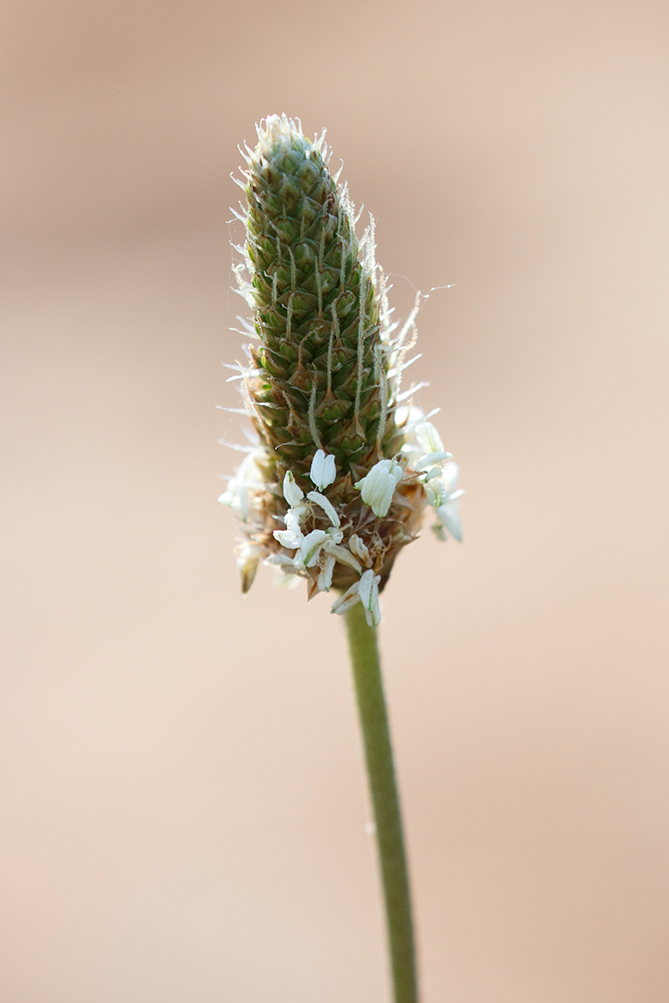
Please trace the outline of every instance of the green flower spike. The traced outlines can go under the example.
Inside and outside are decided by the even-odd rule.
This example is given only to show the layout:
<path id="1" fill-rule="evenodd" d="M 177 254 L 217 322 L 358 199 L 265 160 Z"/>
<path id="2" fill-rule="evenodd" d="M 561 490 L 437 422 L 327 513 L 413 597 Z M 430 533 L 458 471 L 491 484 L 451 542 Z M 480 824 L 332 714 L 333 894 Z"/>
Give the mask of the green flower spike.
<path id="1" fill-rule="evenodd" d="M 427 504 L 436 509 L 436 533 L 462 539 L 458 513 L 457 469 L 434 428 L 409 400 L 415 388 L 400 394 L 400 379 L 416 339 L 415 322 L 420 298 L 401 330 L 391 320 L 385 277 L 376 263 L 373 219 L 359 243 L 349 192 L 328 169 L 330 156 L 323 136 L 310 142 L 296 121 L 272 115 L 259 125 L 256 150 L 246 149 L 242 186 L 247 200 L 240 216 L 247 235 L 236 271 L 239 290 L 252 312 L 246 365 L 237 365 L 244 403 L 258 437 L 220 500 L 235 509 L 243 520 L 244 540 L 237 551 L 243 591 L 250 589 L 259 561 L 277 565 L 285 575 L 306 578 L 309 597 L 332 588 L 343 593 L 332 608 L 340 615 L 361 601 L 369 625 L 379 623 L 378 592 L 384 587 L 399 550 L 416 537 Z"/>

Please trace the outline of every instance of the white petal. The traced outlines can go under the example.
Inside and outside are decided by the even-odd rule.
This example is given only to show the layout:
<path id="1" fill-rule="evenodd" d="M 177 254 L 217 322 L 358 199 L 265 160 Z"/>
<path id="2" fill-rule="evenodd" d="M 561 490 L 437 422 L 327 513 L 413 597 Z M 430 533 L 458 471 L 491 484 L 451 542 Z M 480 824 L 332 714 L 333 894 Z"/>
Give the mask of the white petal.
<path id="1" fill-rule="evenodd" d="M 414 465 L 417 470 L 425 470 L 432 464 L 439 463 L 452 458 L 453 453 L 440 451 L 438 452 L 431 452 L 419 457 Z"/>
<path id="2" fill-rule="evenodd" d="M 402 466 L 394 460 L 385 459 L 377 462 L 365 477 L 356 483 L 355 487 L 360 489 L 363 501 L 371 507 L 376 516 L 383 517 L 387 514 L 396 487 L 403 474 Z"/>
<path id="3" fill-rule="evenodd" d="M 441 477 L 442 473 L 442 468 L 435 466 L 428 470 L 425 476 L 425 483 L 427 483 L 432 479 L 436 477 Z"/>
<path id="4" fill-rule="evenodd" d="M 442 476 L 448 492 L 450 494 L 454 490 L 457 485 L 459 477 L 459 471 L 458 464 L 452 461 L 444 464 Z"/>
<path id="5" fill-rule="evenodd" d="M 285 499 L 291 508 L 297 506 L 304 496 L 304 493 L 296 483 L 292 473 L 289 469 L 284 477 L 283 486 L 283 494 Z"/>
<path id="6" fill-rule="evenodd" d="M 296 532 L 291 529 L 287 529 L 285 530 L 278 530 L 273 532 L 273 536 L 281 545 L 287 549 L 292 550 L 299 548 L 305 539 L 303 535 L 299 530 Z"/>
<path id="7" fill-rule="evenodd" d="M 276 553 L 265 559 L 264 563 L 270 565 L 278 567 L 282 569 L 287 573 L 294 573 L 295 569 L 294 559 L 292 559 L 281 553 Z"/>
<path id="8" fill-rule="evenodd" d="M 336 464 L 334 455 L 326 455 L 324 467 L 325 467 L 325 482 L 321 487 L 326 487 L 335 481 L 337 473 Z"/>
<path id="9" fill-rule="evenodd" d="M 444 504 L 448 498 L 448 492 L 441 476 L 428 482 L 425 486 L 425 490 L 428 503 L 432 507 L 437 508 Z"/>
<path id="10" fill-rule="evenodd" d="M 245 485 L 236 476 L 230 480 L 227 490 L 219 498 L 220 502 L 228 506 L 240 514 L 245 522 L 249 513 L 249 506 L 248 491 Z"/>
<path id="11" fill-rule="evenodd" d="M 340 525 L 340 520 L 334 507 L 330 501 L 322 494 L 316 491 L 312 491 L 307 494 L 308 499 L 321 507 L 325 511 L 333 526 L 338 528 Z"/>
<path id="12" fill-rule="evenodd" d="M 303 579 L 298 575 L 284 572 L 280 569 L 277 569 L 273 584 L 278 587 L 292 590 L 298 587 L 301 583 Z"/>
<path id="13" fill-rule="evenodd" d="M 257 461 L 264 458 L 263 450 L 253 449 L 244 459 L 236 472 L 236 476 L 247 485 L 254 484 L 261 484 L 264 478 L 257 464 Z"/>
<path id="14" fill-rule="evenodd" d="M 459 470 L 456 462 L 450 462 L 445 464 L 438 477 L 429 477 L 425 485 L 425 489 L 428 502 L 433 508 L 438 508 L 460 496 L 463 492 L 453 490 L 458 482 Z"/>
<path id="15" fill-rule="evenodd" d="M 419 424 L 423 422 L 425 415 L 423 411 L 415 405 L 401 405 L 395 409 L 395 422 L 398 427 L 405 428 L 410 432 Z"/>
<path id="16" fill-rule="evenodd" d="M 249 513 L 249 506 L 248 491 L 245 485 L 239 485 L 238 489 L 240 510 L 243 521 L 246 521 Z"/>
<path id="17" fill-rule="evenodd" d="M 458 542 L 462 542 L 462 526 L 459 513 L 459 505 L 458 500 L 450 500 L 438 508 L 436 513 L 439 521 Z"/>
<path id="18" fill-rule="evenodd" d="M 313 458 L 310 470 L 310 478 L 315 485 L 322 490 L 335 481 L 336 475 L 336 465 L 334 456 L 330 454 L 326 454 L 322 449 L 318 449 Z"/>
<path id="19" fill-rule="evenodd" d="M 421 449 L 426 453 L 437 453 L 443 452 L 444 448 L 443 443 L 439 434 L 435 427 L 429 422 L 423 422 L 415 426 L 415 437 Z"/>
<path id="20" fill-rule="evenodd" d="M 307 508 L 304 506 L 297 506 L 299 507 L 289 509 L 283 519 L 286 527 L 296 533 L 300 533 L 300 526 L 307 512 Z"/>

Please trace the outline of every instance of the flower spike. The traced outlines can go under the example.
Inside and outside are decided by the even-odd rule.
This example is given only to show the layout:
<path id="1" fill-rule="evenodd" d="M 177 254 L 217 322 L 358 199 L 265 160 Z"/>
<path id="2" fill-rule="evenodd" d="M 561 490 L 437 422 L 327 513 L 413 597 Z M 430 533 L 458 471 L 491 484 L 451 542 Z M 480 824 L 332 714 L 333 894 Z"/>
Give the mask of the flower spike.
<path id="1" fill-rule="evenodd" d="M 324 135 L 312 141 L 304 135 L 300 122 L 275 114 L 257 125 L 258 145 L 243 153 L 246 205 L 241 217 L 246 230 L 241 262 L 235 268 L 240 293 L 252 311 L 252 320 L 242 322 L 252 340 L 245 348 L 249 366 L 235 365 L 237 381 L 257 438 L 220 500 L 237 512 L 243 523 L 244 542 L 237 552 L 244 591 L 250 587 L 258 562 L 277 564 L 284 574 L 306 578 L 309 596 L 332 588 L 344 594 L 332 607 L 338 614 L 361 601 L 369 624 L 376 626 L 380 617 L 378 600 L 399 550 L 417 536 L 426 507 L 435 509 L 437 536 L 461 539 L 456 467 L 435 428 L 409 399 L 417 386 L 402 394 L 399 381 L 415 342 L 415 321 L 420 295 L 406 324 L 400 328 L 391 321 L 386 280 L 375 260 L 374 220 L 358 241 L 354 211 L 347 191 L 329 171 Z"/>

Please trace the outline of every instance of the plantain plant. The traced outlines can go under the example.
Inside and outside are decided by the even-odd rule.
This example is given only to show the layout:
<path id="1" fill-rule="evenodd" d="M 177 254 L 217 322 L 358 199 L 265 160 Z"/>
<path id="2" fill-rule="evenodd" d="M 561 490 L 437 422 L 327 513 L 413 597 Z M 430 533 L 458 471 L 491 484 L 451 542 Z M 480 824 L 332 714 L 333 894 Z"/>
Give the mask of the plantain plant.
<path id="1" fill-rule="evenodd" d="M 407 865 L 377 643 L 377 628 L 381 619 L 379 599 L 400 549 L 416 538 L 428 507 L 434 511 L 433 529 L 440 540 L 462 538 L 459 508 L 458 469 L 429 418 L 411 402 L 417 386 L 401 392 L 402 372 L 411 364 L 420 294 L 405 324 L 395 324 L 388 302 L 388 283 L 375 258 L 374 220 L 357 240 L 354 211 L 346 186 L 331 174 L 324 134 L 310 141 L 299 124 L 283 115 L 269 117 L 258 125 L 256 149 L 246 148 L 241 184 L 246 198 L 239 215 L 246 232 L 236 271 L 238 289 L 249 307 L 247 363 L 235 367 L 254 440 L 220 500 L 240 516 L 242 539 L 236 551 L 243 592 L 250 588 L 260 562 L 276 566 L 285 581 L 305 580 L 309 599 L 320 592 L 335 593 L 332 612 L 344 616 L 364 743 L 385 901 L 394 1003 L 417 1003 L 418 991 Z"/>

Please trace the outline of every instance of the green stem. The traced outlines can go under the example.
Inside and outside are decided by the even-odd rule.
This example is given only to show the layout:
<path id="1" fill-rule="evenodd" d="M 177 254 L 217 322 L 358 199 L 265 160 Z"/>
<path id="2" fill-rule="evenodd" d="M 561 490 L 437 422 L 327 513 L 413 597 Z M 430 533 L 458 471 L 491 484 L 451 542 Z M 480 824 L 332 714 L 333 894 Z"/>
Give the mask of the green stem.
<path id="1" fill-rule="evenodd" d="M 384 893 L 395 1003 L 418 1003 L 418 991 L 408 875 L 399 802 L 375 629 L 367 625 L 363 605 L 357 602 L 345 615 L 349 646 L 366 759 Z"/>

